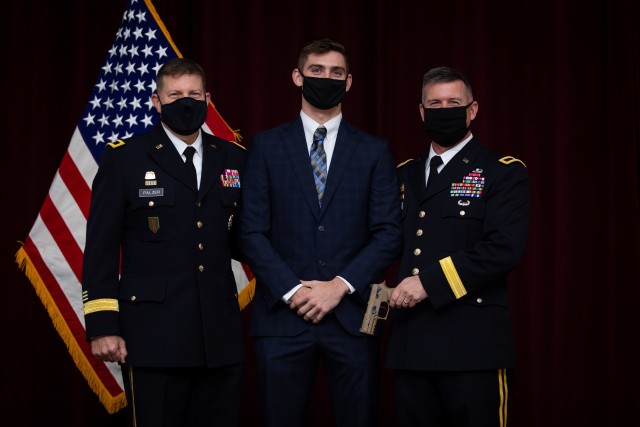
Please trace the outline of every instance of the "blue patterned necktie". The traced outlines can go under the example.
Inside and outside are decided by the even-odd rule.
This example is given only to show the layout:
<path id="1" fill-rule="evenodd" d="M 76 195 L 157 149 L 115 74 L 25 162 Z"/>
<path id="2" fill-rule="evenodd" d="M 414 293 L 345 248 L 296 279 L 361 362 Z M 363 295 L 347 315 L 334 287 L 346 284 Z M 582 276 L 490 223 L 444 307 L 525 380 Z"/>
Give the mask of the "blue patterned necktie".
<path id="1" fill-rule="evenodd" d="M 310 156 L 316 187 L 318 194 L 318 198 L 320 206 L 322 205 L 322 199 L 327 178 L 327 161 L 326 154 L 323 143 L 326 135 L 327 129 L 323 126 L 319 126 L 313 134 L 313 140 L 310 151 Z"/>

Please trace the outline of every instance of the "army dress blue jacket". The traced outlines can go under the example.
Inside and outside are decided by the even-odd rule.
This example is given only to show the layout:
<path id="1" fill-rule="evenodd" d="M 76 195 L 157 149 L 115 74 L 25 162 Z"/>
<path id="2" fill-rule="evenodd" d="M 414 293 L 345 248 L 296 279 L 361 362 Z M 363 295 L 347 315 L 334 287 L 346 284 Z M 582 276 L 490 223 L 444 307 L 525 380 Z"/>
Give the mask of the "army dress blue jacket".
<path id="1" fill-rule="evenodd" d="M 519 263 L 523 254 L 528 233 L 530 196 L 527 170 L 524 163 L 511 157 L 502 157 L 484 148 L 474 136 L 446 165 L 426 191 L 425 170 L 428 153 L 422 158 L 407 162 L 398 168 L 402 207 L 404 246 L 400 264 L 398 281 L 417 274 L 429 297 L 411 309 L 395 309 L 391 313 L 386 367 L 394 369 L 425 370 L 480 370 L 513 367 L 516 361 L 509 309 L 508 275 Z"/>
<path id="2" fill-rule="evenodd" d="M 241 177 L 245 155 L 244 149 L 232 143 L 203 132 L 203 157 L 200 189 L 196 189 L 182 158 L 159 123 L 151 132 L 106 146 L 92 188 L 92 197 L 87 227 L 87 240 L 84 254 L 82 287 L 87 338 L 117 334 L 125 339 L 128 352 L 126 363 L 132 366 L 156 367 L 221 366 L 241 362 L 243 358 L 243 342 L 236 284 L 231 265 L 235 220 L 240 205 Z"/>

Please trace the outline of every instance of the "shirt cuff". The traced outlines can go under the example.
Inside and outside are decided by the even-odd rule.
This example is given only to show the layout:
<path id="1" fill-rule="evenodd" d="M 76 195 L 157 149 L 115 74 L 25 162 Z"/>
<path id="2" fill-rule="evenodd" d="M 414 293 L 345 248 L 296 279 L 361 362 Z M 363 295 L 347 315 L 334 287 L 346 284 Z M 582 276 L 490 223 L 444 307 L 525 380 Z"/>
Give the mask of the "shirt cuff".
<path id="1" fill-rule="evenodd" d="M 302 284 L 299 284 L 293 288 L 282 297 L 282 301 L 287 304 L 290 304 L 291 302 L 291 298 L 299 288 L 303 286 Z"/>
<path id="2" fill-rule="evenodd" d="M 351 294 L 356 291 L 355 290 L 355 289 L 347 280 L 340 276 L 336 276 L 339 278 L 345 283 L 348 288 L 349 289 L 347 293 L 350 294 Z"/>

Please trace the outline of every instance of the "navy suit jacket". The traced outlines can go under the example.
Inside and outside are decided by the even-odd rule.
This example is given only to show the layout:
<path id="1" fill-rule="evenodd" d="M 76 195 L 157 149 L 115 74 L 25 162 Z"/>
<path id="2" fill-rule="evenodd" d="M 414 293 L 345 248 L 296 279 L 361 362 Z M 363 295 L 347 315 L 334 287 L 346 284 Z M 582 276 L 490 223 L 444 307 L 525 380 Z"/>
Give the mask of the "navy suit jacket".
<path id="1" fill-rule="evenodd" d="M 241 189 L 237 186 L 224 185 L 220 176 L 232 175 L 228 170 L 242 172 L 245 154 L 244 150 L 229 142 L 203 132 L 203 157 L 200 190 L 192 183 L 184 162 L 160 124 L 148 132 L 105 148 L 98 172 L 94 180 L 83 266 L 83 294 L 87 339 L 103 335 L 120 335 L 125 339 L 128 352 L 126 363 L 135 366 L 166 367 L 199 366 L 219 366 L 241 362 L 244 358 L 240 311 L 231 263 L 234 216 L 239 209 Z"/>
<path id="2" fill-rule="evenodd" d="M 293 336 L 310 326 L 280 299 L 302 280 L 330 280 L 337 276 L 345 278 L 357 291 L 345 296 L 335 310 L 335 315 L 345 329 L 355 335 L 363 335 L 359 332 L 370 291 L 370 284 L 380 280 L 384 272 L 399 254 L 402 242 L 400 207 L 396 170 L 386 140 L 369 135 L 342 121 L 340 125 L 323 198 L 322 209 L 319 205 L 301 118 L 297 116 L 293 121 L 256 135 L 248 151 L 243 190 L 243 211 L 241 225 L 241 243 L 248 262 L 256 278 L 256 293 L 253 303 L 251 332 L 253 336 Z"/>

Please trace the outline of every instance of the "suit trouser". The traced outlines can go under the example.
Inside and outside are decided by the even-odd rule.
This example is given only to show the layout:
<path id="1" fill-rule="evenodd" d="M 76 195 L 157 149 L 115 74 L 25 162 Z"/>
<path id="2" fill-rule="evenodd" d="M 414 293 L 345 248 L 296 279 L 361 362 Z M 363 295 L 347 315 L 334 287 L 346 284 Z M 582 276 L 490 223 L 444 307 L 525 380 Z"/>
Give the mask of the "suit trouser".
<path id="1" fill-rule="evenodd" d="M 202 427 L 206 426 L 235 427 L 240 424 L 240 409 L 242 394 L 242 364 L 236 364 L 215 368 L 198 367 L 190 368 L 152 368 L 123 366 L 123 375 L 127 399 L 134 422 L 134 427 Z"/>
<path id="2" fill-rule="evenodd" d="M 327 375 L 337 427 L 371 427 L 377 425 L 380 373 L 379 338 L 366 336 L 354 336 L 345 331 L 333 314 L 329 315 L 317 324 L 311 324 L 301 335 L 281 337 L 254 337 L 254 345 L 257 357 L 260 387 L 260 404 L 264 427 L 295 427 L 308 425 L 307 410 L 313 385 L 319 362 L 321 362 Z"/>

